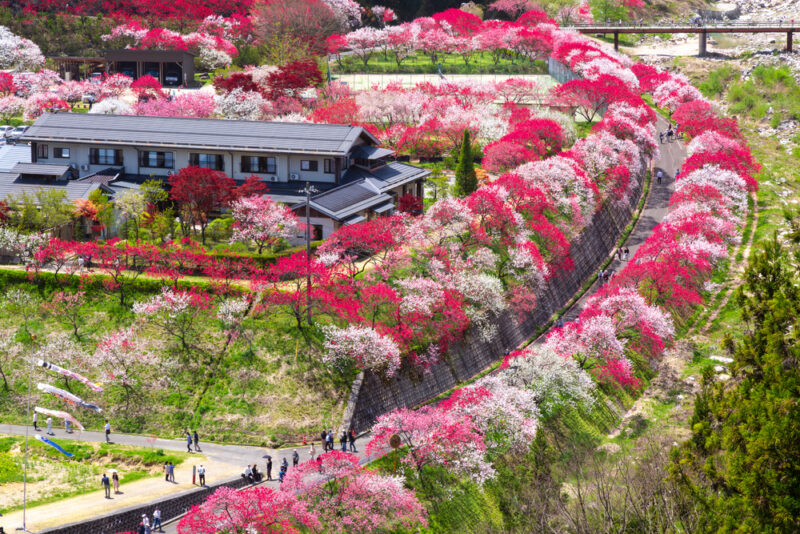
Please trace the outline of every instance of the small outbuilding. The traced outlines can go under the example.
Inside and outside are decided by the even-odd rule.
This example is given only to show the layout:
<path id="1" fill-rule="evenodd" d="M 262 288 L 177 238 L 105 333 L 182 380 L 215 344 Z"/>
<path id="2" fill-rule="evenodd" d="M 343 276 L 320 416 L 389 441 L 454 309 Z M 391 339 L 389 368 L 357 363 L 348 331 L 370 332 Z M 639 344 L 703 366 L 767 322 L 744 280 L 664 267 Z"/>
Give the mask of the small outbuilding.
<path id="1" fill-rule="evenodd" d="M 194 85 L 194 61 L 195 55 L 185 50 L 146 50 L 123 49 L 119 50 L 106 50 L 105 55 L 105 71 L 109 74 L 121 73 L 135 79 L 148 75 L 154 77 L 165 87 L 189 87 Z"/>

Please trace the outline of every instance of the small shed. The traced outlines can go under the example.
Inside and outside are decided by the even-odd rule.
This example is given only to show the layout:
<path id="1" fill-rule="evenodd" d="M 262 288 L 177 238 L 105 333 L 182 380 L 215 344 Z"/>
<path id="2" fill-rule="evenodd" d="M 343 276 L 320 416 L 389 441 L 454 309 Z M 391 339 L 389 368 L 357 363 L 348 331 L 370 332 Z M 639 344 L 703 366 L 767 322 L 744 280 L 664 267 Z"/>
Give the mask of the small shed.
<path id="1" fill-rule="evenodd" d="M 146 75 L 150 75 L 157 79 L 165 87 L 188 87 L 194 85 L 194 59 L 196 55 L 184 50 L 144 50 L 123 49 L 119 50 L 106 50 L 105 55 L 105 63 L 106 73 L 111 74 L 121 73 L 135 79 Z"/>

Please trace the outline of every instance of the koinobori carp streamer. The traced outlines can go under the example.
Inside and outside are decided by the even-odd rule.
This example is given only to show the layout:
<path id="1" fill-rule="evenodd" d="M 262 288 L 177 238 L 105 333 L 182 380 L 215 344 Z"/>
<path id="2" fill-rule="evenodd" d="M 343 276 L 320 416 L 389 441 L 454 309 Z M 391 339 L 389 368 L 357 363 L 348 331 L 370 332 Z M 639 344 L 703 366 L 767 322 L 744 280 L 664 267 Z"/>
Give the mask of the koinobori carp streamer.
<path id="1" fill-rule="evenodd" d="M 37 387 L 40 391 L 51 394 L 71 404 L 99 412 L 102 412 L 101 408 L 97 405 L 86 402 L 77 396 L 71 393 L 47 384 L 39 383 L 38 382 Z"/>
<path id="2" fill-rule="evenodd" d="M 69 420 L 74 426 L 81 430 L 85 430 L 82 424 L 73 416 L 66 411 L 54 410 L 44 408 L 36 406 L 34 409 L 35 412 L 52 417 L 59 419 Z"/>
<path id="3" fill-rule="evenodd" d="M 77 373 L 46 361 L 39 359 L 37 365 L 67 377 L 74 379 L 83 383 L 96 392 L 102 392 L 103 388 L 98 384 L 92 382 L 85 377 Z"/>

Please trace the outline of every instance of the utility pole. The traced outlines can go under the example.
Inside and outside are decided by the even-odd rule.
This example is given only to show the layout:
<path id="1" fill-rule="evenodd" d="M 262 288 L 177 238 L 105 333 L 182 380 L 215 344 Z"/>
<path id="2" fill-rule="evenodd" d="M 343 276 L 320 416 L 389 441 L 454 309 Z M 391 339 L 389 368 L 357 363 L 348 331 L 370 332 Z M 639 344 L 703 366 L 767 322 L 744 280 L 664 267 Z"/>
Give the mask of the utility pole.
<path id="1" fill-rule="evenodd" d="M 312 325 L 311 310 L 311 275 L 310 271 L 311 267 L 311 245 L 310 204 L 311 195 L 319 191 L 308 182 L 306 182 L 306 187 L 300 191 L 306 195 L 305 213 L 306 217 L 306 229 L 305 233 L 306 239 L 307 265 L 307 283 L 306 290 L 307 312 L 307 322 L 310 327 Z"/>
<path id="2" fill-rule="evenodd" d="M 23 476 L 23 510 L 22 527 L 17 527 L 16 531 L 28 532 L 26 523 L 27 501 L 27 482 L 28 466 L 29 444 L 29 434 L 32 387 L 32 378 L 34 371 L 34 359 L 33 354 L 29 354 L 30 365 L 29 374 L 27 402 L 26 414 L 25 443 L 24 473 Z M 37 337 L 32 336 L 34 343 Z"/>

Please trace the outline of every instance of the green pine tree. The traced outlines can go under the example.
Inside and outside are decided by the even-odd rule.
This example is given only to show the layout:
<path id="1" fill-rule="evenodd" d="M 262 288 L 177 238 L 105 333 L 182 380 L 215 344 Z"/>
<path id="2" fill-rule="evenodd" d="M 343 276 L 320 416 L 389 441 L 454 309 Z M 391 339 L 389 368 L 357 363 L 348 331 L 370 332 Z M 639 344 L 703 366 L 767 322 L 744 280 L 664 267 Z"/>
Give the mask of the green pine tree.
<path id="1" fill-rule="evenodd" d="M 470 139 L 469 131 L 465 130 L 461 147 L 459 159 L 455 172 L 455 192 L 457 196 L 464 197 L 477 190 L 478 184 L 473 161 L 472 147 Z"/>

